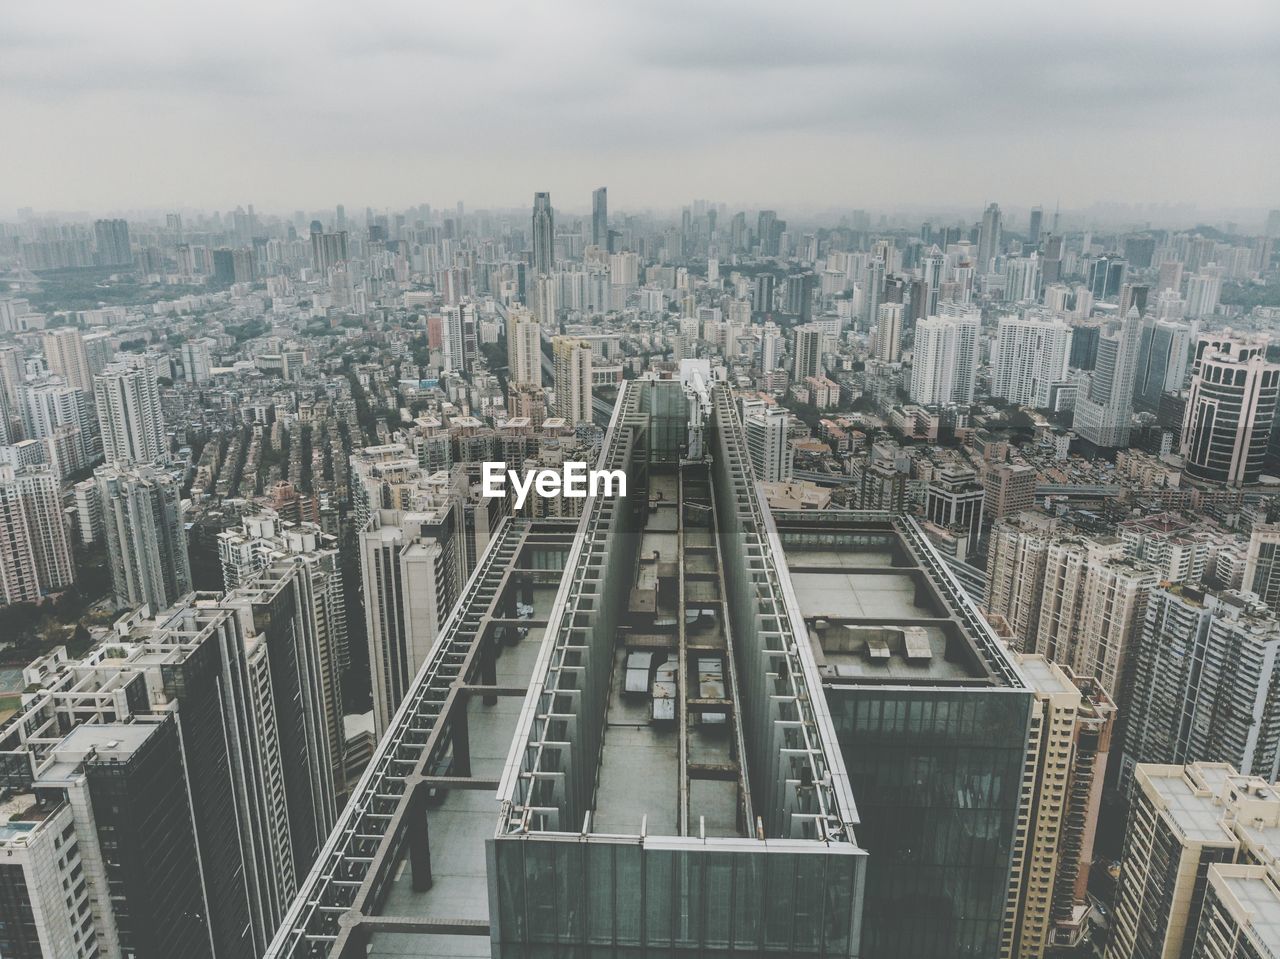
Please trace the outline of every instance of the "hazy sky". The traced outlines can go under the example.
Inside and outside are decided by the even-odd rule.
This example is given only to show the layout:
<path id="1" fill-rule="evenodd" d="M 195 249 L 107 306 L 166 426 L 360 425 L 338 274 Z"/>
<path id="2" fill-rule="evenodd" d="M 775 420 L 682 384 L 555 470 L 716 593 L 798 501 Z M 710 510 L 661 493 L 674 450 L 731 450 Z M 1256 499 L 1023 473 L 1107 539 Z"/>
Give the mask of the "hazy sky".
<path id="1" fill-rule="evenodd" d="M 1204 208 L 1280 206 L 1280 4 L 1274 0 L 1013 2 L 726 2 L 702 0 L 345 3 L 256 0 L 24 3 L 0 2 L 0 218 L 25 205 L 47 210 L 257 206 L 262 210 L 466 201 L 471 205 L 526 205 L 534 189 L 549 189 L 558 207 L 585 209 L 591 187 L 607 183 L 613 208 L 669 207 L 699 197 L 749 205 L 864 207 L 879 211 L 894 204 L 1003 204 L 1192 201 Z"/>

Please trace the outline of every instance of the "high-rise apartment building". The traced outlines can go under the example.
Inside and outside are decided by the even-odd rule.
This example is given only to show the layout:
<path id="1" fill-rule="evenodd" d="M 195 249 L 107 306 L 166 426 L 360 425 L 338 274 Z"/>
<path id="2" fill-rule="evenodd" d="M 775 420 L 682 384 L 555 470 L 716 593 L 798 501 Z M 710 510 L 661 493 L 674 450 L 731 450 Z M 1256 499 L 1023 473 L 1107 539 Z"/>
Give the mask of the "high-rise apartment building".
<path id="1" fill-rule="evenodd" d="M 1056 537 L 1056 522 L 1044 514 L 1036 512 L 1021 512 L 1002 518 L 992 527 L 988 549 L 985 609 L 1004 618 L 1013 635 L 1012 644 L 1018 650 L 1034 648 L 1039 631 L 1048 549 Z"/>
<path id="2" fill-rule="evenodd" d="M 170 606 L 193 588 L 178 480 L 169 472 L 151 465 L 119 466 L 106 465 L 95 472 L 116 604 L 120 606 L 144 605 L 154 612 Z"/>
<path id="3" fill-rule="evenodd" d="M 313 226 L 310 236 L 311 244 L 312 265 L 321 278 L 326 278 L 330 270 L 348 260 L 348 239 L 346 231 L 330 232 L 317 231 Z"/>
<path id="4" fill-rule="evenodd" d="M 549 192 L 537 192 L 534 196 L 532 219 L 532 268 L 535 275 L 550 275 L 555 265 L 554 245 L 555 241 L 554 215 Z"/>
<path id="5" fill-rule="evenodd" d="M 1066 379 L 1071 349 L 1072 330 L 1058 319 L 1041 319 L 1028 314 L 1021 317 L 1006 317 L 999 321 L 991 394 L 1021 406 L 1048 408 L 1051 403 L 1051 386 Z"/>
<path id="6" fill-rule="evenodd" d="M 554 380 L 554 413 L 571 424 L 592 421 L 592 350 L 590 341 L 568 336 L 555 336 L 552 341 Z"/>
<path id="7" fill-rule="evenodd" d="M 793 333 L 793 364 L 792 377 L 794 382 L 803 383 L 806 378 L 821 376 L 824 371 L 823 360 L 826 332 L 820 324 L 808 323 L 795 326 Z"/>
<path id="8" fill-rule="evenodd" d="M 168 443 L 155 370 L 149 363 L 139 363 L 134 365 L 114 364 L 108 366 L 95 379 L 95 400 L 106 465 L 154 463 L 168 453 Z"/>
<path id="9" fill-rule="evenodd" d="M 0 465 L 0 607 L 18 603 L 37 603 L 46 595 L 73 585 L 75 571 L 69 540 L 62 514 L 59 479 L 48 466 L 30 465 L 16 468 L 9 465 Z"/>
<path id="10" fill-rule="evenodd" d="M 898 303 L 886 303 L 879 306 L 876 334 L 876 358 L 883 362 L 892 363 L 901 362 L 901 346 L 904 310 L 903 305 Z"/>
<path id="11" fill-rule="evenodd" d="M 1087 390 L 1076 400 L 1074 429 L 1081 438 L 1098 448 L 1118 448 L 1127 446 L 1132 418 L 1134 386 L 1141 342 L 1142 323 L 1137 308 L 1133 307 L 1119 322 L 1115 330 L 1099 337 L 1097 353 Z"/>
<path id="12" fill-rule="evenodd" d="M 1135 643 L 1135 662 L 1121 767 L 1122 781 L 1126 785 L 1138 763 L 1227 762 L 1243 773 L 1261 776 L 1271 783 L 1280 778 L 1280 706 L 1272 692 L 1280 683 L 1280 622 L 1250 594 L 1226 591 L 1215 594 L 1167 584 L 1152 589 L 1142 629 Z"/>
<path id="13" fill-rule="evenodd" d="M 129 266 L 133 264 L 128 223 L 122 219 L 96 219 L 94 226 L 97 265 L 106 266 Z"/>
<path id="14" fill-rule="evenodd" d="M 508 354 L 508 381 L 514 387 L 532 387 L 540 389 L 542 384 L 541 324 L 531 312 L 523 307 L 517 305 L 509 308 L 506 319 L 506 338 Z"/>
<path id="15" fill-rule="evenodd" d="M 747 453 L 756 479 L 761 482 L 785 482 L 792 478 L 794 451 L 787 434 L 791 415 L 784 409 L 773 407 L 762 407 L 749 411 L 742 419 Z"/>
<path id="16" fill-rule="evenodd" d="M 1024 789 L 1026 828 L 1014 852 L 1014 874 L 1009 897 L 1010 918 L 1001 955 L 1018 959 L 1042 959 L 1048 949 L 1079 947 L 1090 928 L 1089 918 L 1094 909 L 1088 890 L 1097 821 L 1117 710 L 1113 702 L 1096 682 L 1076 678 L 1070 671 L 1036 655 L 1019 655 L 1016 661 L 1035 692 Z"/>
<path id="17" fill-rule="evenodd" d="M 419 668 L 423 665 L 463 588 L 465 556 L 454 502 L 445 501 L 426 512 L 375 509 L 359 535 L 360 558 L 373 693 L 374 724 L 379 735 L 386 730 Z"/>
<path id="18" fill-rule="evenodd" d="M 1233 863 L 1273 863 L 1275 834 L 1280 824 L 1280 795 L 1269 781 L 1236 773 L 1228 764 L 1198 763 L 1190 765 L 1139 765 L 1135 771 L 1115 903 L 1110 914 L 1110 932 L 1105 959 L 1176 959 L 1185 955 L 1205 959 L 1267 956 L 1266 951 L 1248 950 L 1249 942 L 1231 941 L 1228 951 L 1205 951 L 1225 930 L 1205 928 L 1205 921 L 1221 923 L 1223 878 L 1240 875 Z M 1277 895 L 1264 884 L 1254 909 L 1265 908 L 1273 916 L 1277 911 Z M 1215 902 L 1205 909 L 1208 892 L 1213 889 Z"/>
<path id="19" fill-rule="evenodd" d="M 956 308 L 942 316 L 928 318 L 916 323 L 910 393 L 912 400 L 922 405 L 970 405 L 974 400 L 980 314 Z"/>
<path id="20" fill-rule="evenodd" d="M 49 369 L 58 375 L 70 386 L 81 391 L 90 398 L 93 393 L 93 374 L 83 338 L 77 328 L 63 327 L 45 332 L 42 337 L 42 347 Z"/>
<path id="21" fill-rule="evenodd" d="M 1280 398 L 1280 364 L 1267 362 L 1263 344 L 1231 339 L 1203 337 L 1198 344 L 1181 436 L 1181 448 L 1187 475 L 1200 480 L 1232 486 L 1255 484 L 1261 477 Z"/>
<path id="22" fill-rule="evenodd" d="M 20 389 L 21 417 L 26 438 L 40 443 L 44 449 L 46 461 L 52 465 L 61 477 L 80 471 L 89 465 L 97 456 L 97 434 L 90 407 L 90 395 L 61 381 L 59 377 L 45 377 L 39 380 L 23 384 Z"/>
<path id="23" fill-rule="evenodd" d="M 1123 558 L 1123 545 L 1112 537 L 1089 539 L 1066 537 L 1051 543 L 1047 547 L 1042 602 L 1034 651 L 1058 663 L 1069 666 L 1077 676 L 1096 680 L 1113 700 L 1123 708 L 1127 705 L 1127 670 L 1146 611 L 1148 597 L 1157 580 L 1153 568 Z"/>

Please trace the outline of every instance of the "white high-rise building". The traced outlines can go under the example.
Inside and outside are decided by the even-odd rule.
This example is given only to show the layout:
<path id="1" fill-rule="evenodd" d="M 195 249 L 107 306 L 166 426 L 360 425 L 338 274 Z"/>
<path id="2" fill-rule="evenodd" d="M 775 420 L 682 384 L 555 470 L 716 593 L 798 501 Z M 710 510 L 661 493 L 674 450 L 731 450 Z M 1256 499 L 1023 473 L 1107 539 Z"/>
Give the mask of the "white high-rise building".
<path id="1" fill-rule="evenodd" d="M 94 381 L 96 404 L 105 460 L 108 465 L 155 462 L 167 453 L 168 445 L 155 370 L 149 363 L 135 365 L 112 364 L 107 367 Z"/>
<path id="2" fill-rule="evenodd" d="M 531 387 L 540 388 L 542 384 L 541 349 L 541 325 L 537 318 L 526 308 L 517 305 L 511 307 L 506 317 L 506 333 L 509 382 L 514 387 Z"/>
<path id="3" fill-rule="evenodd" d="M 904 309 L 902 303 L 886 303 L 880 305 L 876 337 L 876 358 L 883 362 L 892 363 L 901 361 L 901 343 Z"/>
<path id="4" fill-rule="evenodd" d="M 1186 316 L 1193 319 L 1211 316 L 1215 311 L 1219 301 L 1221 290 L 1221 271 L 1211 268 L 1206 271 L 1194 274 L 1187 280 Z"/>
<path id="5" fill-rule="evenodd" d="M 82 390 L 50 377 L 40 382 L 24 384 L 21 388 L 21 411 L 26 438 L 40 441 L 45 447 L 45 459 L 56 467 L 61 477 L 80 470 L 91 464 L 96 454 L 95 436 L 88 397 Z"/>
<path id="6" fill-rule="evenodd" d="M 189 383 L 196 385 L 204 385 L 212 379 L 212 353 L 211 349 L 212 341 L 204 339 L 186 341 L 181 348 L 181 354 L 184 378 Z"/>
<path id="7" fill-rule="evenodd" d="M 976 376 L 978 335 L 980 323 L 980 314 L 956 308 L 945 315 L 919 321 L 916 326 L 910 394 L 913 401 L 922 405 L 968 405 L 973 403 Z"/>
<path id="8" fill-rule="evenodd" d="M 784 409 L 776 407 L 752 408 L 746 413 L 743 424 L 747 451 L 757 480 L 761 482 L 783 482 L 791 479 L 794 453 L 788 437 L 789 413 Z"/>
<path id="9" fill-rule="evenodd" d="M 994 259 L 1001 253 L 1003 246 L 1001 212 L 997 204 L 993 202 L 985 209 L 980 232 L 976 268 L 979 274 L 991 273 Z"/>
<path id="10" fill-rule="evenodd" d="M 992 394 L 1019 406 L 1048 407 L 1051 403 L 1051 386 L 1066 378 L 1070 356 L 1072 329 L 1058 319 L 1040 319 L 1029 314 L 1019 318 L 1010 317 L 999 320 Z"/>

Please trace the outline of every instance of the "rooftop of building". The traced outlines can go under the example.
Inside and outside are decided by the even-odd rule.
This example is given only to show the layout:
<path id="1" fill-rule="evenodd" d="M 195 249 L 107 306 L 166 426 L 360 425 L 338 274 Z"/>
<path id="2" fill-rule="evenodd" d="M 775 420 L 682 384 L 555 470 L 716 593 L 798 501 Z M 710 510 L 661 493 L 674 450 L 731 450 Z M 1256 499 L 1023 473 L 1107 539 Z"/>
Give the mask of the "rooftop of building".
<path id="1" fill-rule="evenodd" d="M 910 517 L 868 512 L 827 510 L 820 513 L 782 512 L 774 515 L 793 591 L 824 683 L 1009 687 L 1024 688 L 1026 684 L 1003 644 L 927 541 L 919 524 Z"/>
<path id="2" fill-rule="evenodd" d="M 1249 866 L 1216 864 L 1210 867 L 1210 881 L 1228 905 L 1233 915 L 1257 945 L 1263 948 L 1263 955 L 1280 955 L 1280 892 L 1265 870 Z"/>

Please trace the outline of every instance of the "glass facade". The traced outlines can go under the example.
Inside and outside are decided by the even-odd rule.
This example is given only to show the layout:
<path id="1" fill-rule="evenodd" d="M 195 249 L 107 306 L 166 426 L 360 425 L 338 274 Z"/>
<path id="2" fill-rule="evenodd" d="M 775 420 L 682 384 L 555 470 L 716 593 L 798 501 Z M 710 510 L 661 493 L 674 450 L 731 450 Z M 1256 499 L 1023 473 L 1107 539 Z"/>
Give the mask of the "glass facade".
<path id="1" fill-rule="evenodd" d="M 1031 696 L 1026 690 L 873 688 L 833 686 L 826 693 L 861 819 L 856 837 L 868 853 L 862 946 L 865 955 L 917 959 L 998 956 L 1025 755 Z"/>
<path id="2" fill-rule="evenodd" d="M 533 837 L 500 837 L 489 842 L 493 956 L 528 956 L 527 948 L 546 945 L 657 948 L 746 955 L 758 953 L 850 957 L 859 955 L 858 904 L 868 857 L 846 843 L 826 847 L 810 842 L 727 840 L 555 837 L 544 835 Z"/>

